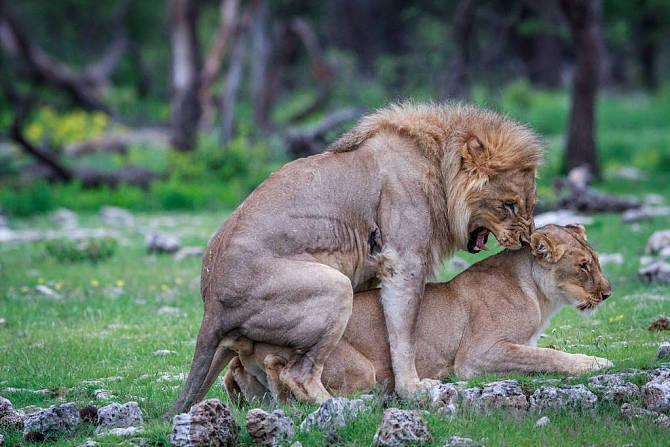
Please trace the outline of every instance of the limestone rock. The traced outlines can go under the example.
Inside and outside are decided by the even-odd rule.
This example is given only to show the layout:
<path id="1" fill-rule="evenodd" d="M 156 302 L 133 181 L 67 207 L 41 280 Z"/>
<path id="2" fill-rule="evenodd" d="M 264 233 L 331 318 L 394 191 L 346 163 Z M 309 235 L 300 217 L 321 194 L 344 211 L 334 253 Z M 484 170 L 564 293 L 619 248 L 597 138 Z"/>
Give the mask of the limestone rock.
<path id="1" fill-rule="evenodd" d="M 125 209 L 117 207 L 109 206 L 105 206 L 101 208 L 100 217 L 104 223 L 114 227 L 123 226 L 132 226 L 134 223 L 134 218 L 133 214 L 129 211 Z"/>
<path id="2" fill-rule="evenodd" d="M 110 391 L 108 390 L 102 389 L 98 389 L 93 392 L 94 397 L 99 400 L 109 400 L 113 398 L 114 397 Z"/>
<path id="3" fill-rule="evenodd" d="M 622 405 L 620 411 L 621 415 L 633 418 L 652 418 L 656 424 L 666 428 L 670 428 L 670 417 L 664 414 L 638 407 L 632 405 L 628 403 Z"/>
<path id="4" fill-rule="evenodd" d="M 143 427 L 131 426 L 128 427 L 121 427 L 104 429 L 96 432 L 96 436 L 105 436 L 109 435 L 118 436 L 133 436 L 143 433 Z"/>
<path id="5" fill-rule="evenodd" d="M 670 358 L 670 341 L 666 340 L 659 345 L 659 346 L 657 354 L 657 359 L 663 359 Z"/>
<path id="6" fill-rule="evenodd" d="M 546 426 L 550 424 L 551 421 L 550 421 L 549 417 L 545 416 L 543 416 L 536 421 L 535 426 L 537 428 L 541 428 Z"/>
<path id="7" fill-rule="evenodd" d="M 645 407 L 648 409 L 661 412 L 666 412 L 670 411 L 670 377 L 659 376 L 645 384 L 643 388 L 643 392 Z"/>
<path id="8" fill-rule="evenodd" d="M 78 408 L 72 403 L 68 403 L 56 406 L 55 405 L 27 416 L 24 422 L 24 439 L 28 440 L 33 439 L 45 439 L 58 434 L 67 433 L 75 430 L 79 425 L 81 421 Z"/>
<path id="9" fill-rule="evenodd" d="M 481 444 L 469 438 L 462 437 L 458 436 L 452 436 L 445 442 L 444 447 L 473 447 L 480 446 Z"/>
<path id="10" fill-rule="evenodd" d="M 14 409 L 13 405 L 9 400 L 5 398 L 0 396 L 0 427 L 5 427 L 15 429 L 22 429 L 23 427 L 24 420 L 26 416 L 24 412 L 19 410 Z"/>
<path id="11" fill-rule="evenodd" d="M 556 387 L 547 386 L 538 389 L 530 396 L 530 409 L 538 412 L 542 412 L 548 409 L 552 409 L 556 410 L 566 408 L 592 411 L 596 408 L 597 397 L 582 384 L 570 386 Z"/>
<path id="12" fill-rule="evenodd" d="M 430 389 L 428 394 L 429 406 L 433 408 L 440 408 L 456 404 L 459 396 L 457 387 L 455 385 L 447 383 L 442 383 L 435 386 Z"/>
<path id="13" fill-rule="evenodd" d="M 622 221 L 625 223 L 639 222 L 645 220 L 650 220 L 655 217 L 670 215 L 670 207 L 664 206 L 642 205 L 641 207 L 627 210 L 622 213 Z"/>
<path id="14" fill-rule="evenodd" d="M 233 447 L 238 445 L 238 437 L 239 429 L 229 409 L 217 399 L 208 399 L 193 406 L 188 413 L 180 414 L 173 418 L 173 430 L 171 436 L 171 445 L 177 447 L 211 446 L 218 447 Z"/>
<path id="15" fill-rule="evenodd" d="M 197 258 L 202 258 L 204 254 L 204 250 L 202 247 L 194 246 L 187 246 L 181 248 L 176 252 L 175 256 L 175 260 L 180 261 L 185 259 L 194 257 Z"/>
<path id="16" fill-rule="evenodd" d="M 379 428 L 373 439 L 373 445 L 376 447 L 398 447 L 413 444 L 427 443 L 433 441 L 427 426 L 420 416 L 418 412 L 401 410 L 396 408 L 389 408 L 384 411 L 383 419 Z"/>
<path id="17" fill-rule="evenodd" d="M 668 230 L 660 230 L 653 233 L 648 240 L 646 247 L 646 252 L 652 254 L 657 253 L 667 247 L 670 247 L 670 229 Z"/>
<path id="18" fill-rule="evenodd" d="M 5 440 L 4 435 L 0 434 L 0 447 L 4 446 L 5 444 Z"/>
<path id="19" fill-rule="evenodd" d="M 634 375 L 627 373 L 615 373 L 611 374 L 603 374 L 591 377 L 589 380 L 589 386 L 593 389 L 600 391 L 604 401 L 610 401 L 625 402 L 638 399 L 641 395 L 640 390 L 638 386 L 627 381 Z"/>
<path id="20" fill-rule="evenodd" d="M 51 213 L 51 218 L 54 222 L 62 227 L 67 228 L 77 228 L 79 221 L 78 215 L 72 211 L 66 208 L 60 208 Z"/>
<path id="21" fill-rule="evenodd" d="M 581 224 L 588 225 L 592 223 L 593 219 L 590 217 L 579 214 L 572 210 L 566 209 L 560 209 L 562 210 L 551 211 L 539 214 L 534 217 L 534 221 L 537 228 L 550 224 L 562 225 L 562 226 L 570 224 Z"/>
<path id="22" fill-rule="evenodd" d="M 528 406 L 528 401 L 523 391 L 516 380 L 503 380 L 486 384 L 478 394 L 475 390 L 468 395 L 464 395 L 462 404 L 465 409 L 484 411 L 499 409 L 527 410 Z"/>
<path id="23" fill-rule="evenodd" d="M 664 367 L 662 366 L 651 371 L 648 375 L 648 381 L 657 381 L 670 380 L 670 367 Z"/>
<path id="24" fill-rule="evenodd" d="M 176 253 L 181 247 L 181 243 L 177 235 L 166 233 L 150 233 L 145 236 L 145 244 L 148 252 L 153 253 Z"/>
<path id="25" fill-rule="evenodd" d="M 366 408 L 363 400 L 359 399 L 351 400 L 341 397 L 326 399 L 318 409 L 307 416 L 300 426 L 301 430 L 305 431 L 309 431 L 314 428 L 330 431 L 345 427 L 350 421 L 356 418 L 359 413 L 363 412 Z"/>
<path id="26" fill-rule="evenodd" d="M 123 428 L 139 426 L 143 424 L 143 416 L 140 408 L 137 402 L 128 402 L 124 404 L 113 403 L 98 409 L 97 414 L 97 433 L 103 432 L 115 428 Z"/>
<path id="27" fill-rule="evenodd" d="M 613 264 L 620 265 L 624 263 L 624 256 L 620 253 L 603 253 L 598 255 L 599 262 L 602 264 Z"/>
<path id="28" fill-rule="evenodd" d="M 670 283 L 670 263 L 660 260 L 651 263 L 639 269 L 638 273 L 641 278 L 647 281 L 651 282 Z"/>
<path id="29" fill-rule="evenodd" d="M 273 447 L 281 445 L 290 441 L 294 434 L 293 423 L 291 419 L 285 415 L 282 410 L 275 410 L 269 413 L 261 409 L 252 409 L 247 413 L 246 420 L 246 428 L 255 445 L 262 446 L 269 446 Z"/>

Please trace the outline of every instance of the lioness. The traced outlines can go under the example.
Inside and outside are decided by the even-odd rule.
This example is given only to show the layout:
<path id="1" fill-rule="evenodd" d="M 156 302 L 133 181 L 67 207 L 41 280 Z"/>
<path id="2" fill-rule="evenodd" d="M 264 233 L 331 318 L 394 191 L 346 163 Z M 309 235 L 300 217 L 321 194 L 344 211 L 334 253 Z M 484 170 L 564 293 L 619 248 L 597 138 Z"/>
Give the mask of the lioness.
<path id="1" fill-rule="evenodd" d="M 534 347 L 535 342 L 553 314 L 565 305 L 576 305 L 582 312 L 592 309 L 610 296 L 611 288 L 601 271 L 597 256 L 586 240 L 583 227 L 548 225 L 532 233 L 530 246 L 517 251 L 506 250 L 474 265 L 447 283 L 427 285 L 417 321 L 416 343 L 417 355 L 416 366 L 420 377 L 438 379 L 454 371 L 458 377 L 465 378 L 485 372 L 527 372 L 554 371 L 575 374 L 612 365 L 607 359 L 578 354 L 570 354 L 551 349 Z M 339 394 L 368 390 L 376 384 L 393 389 L 392 366 L 378 289 L 355 294 L 352 315 L 342 339 L 324 365 L 322 380 L 329 391 Z M 224 379 L 224 383 L 231 399 L 260 398 L 270 395 L 284 400 L 288 393 L 281 384 L 278 372 L 292 356 L 292 349 L 264 344 L 241 344 L 239 356 L 232 361 Z"/>
<path id="2" fill-rule="evenodd" d="M 516 249 L 530 237 L 535 196 L 535 168 L 541 156 L 541 143 L 532 131 L 497 114 L 465 105 L 403 105 L 390 106 L 362 119 L 356 127 L 332 145 L 326 153 L 290 162 L 260 185 L 228 219 L 210 241 L 204 256 L 200 285 L 205 308 L 191 369 L 183 389 L 169 414 L 187 409 L 202 398 L 234 353 L 230 348 L 241 338 L 294 347 L 295 355 L 282 371 L 283 380 L 300 399 L 319 402 L 330 396 L 320 380 L 324 363 L 341 338 L 351 314 L 354 291 L 365 290 L 381 281 L 381 298 L 389 340 L 396 392 L 404 398 L 413 395 L 421 385 L 415 366 L 413 330 L 425 283 L 445 256 L 457 249 L 483 250 L 490 232 L 504 246 Z"/>

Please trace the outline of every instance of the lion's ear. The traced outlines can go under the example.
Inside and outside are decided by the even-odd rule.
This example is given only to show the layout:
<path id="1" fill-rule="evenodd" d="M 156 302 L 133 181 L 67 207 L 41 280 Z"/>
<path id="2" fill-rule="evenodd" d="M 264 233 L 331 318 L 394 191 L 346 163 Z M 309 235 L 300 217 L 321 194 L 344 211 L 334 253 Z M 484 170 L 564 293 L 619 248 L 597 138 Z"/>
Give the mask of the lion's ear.
<path id="1" fill-rule="evenodd" d="M 580 237 L 586 241 L 587 239 L 586 231 L 584 226 L 580 224 L 568 224 L 570 225 L 566 225 L 566 228 L 580 236 Z"/>
<path id="2" fill-rule="evenodd" d="M 486 168 L 489 161 L 490 155 L 487 148 L 477 136 L 470 136 L 467 140 L 462 149 L 461 154 L 463 165 L 467 170 L 474 171 L 487 172 Z"/>
<path id="3" fill-rule="evenodd" d="M 565 251 L 561 244 L 554 243 L 548 235 L 535 232 L 531 236 L 530 246 L 531 248 L 531 253 L 536 257 L 547 262 L 554 263 L 560 260 Z"/>

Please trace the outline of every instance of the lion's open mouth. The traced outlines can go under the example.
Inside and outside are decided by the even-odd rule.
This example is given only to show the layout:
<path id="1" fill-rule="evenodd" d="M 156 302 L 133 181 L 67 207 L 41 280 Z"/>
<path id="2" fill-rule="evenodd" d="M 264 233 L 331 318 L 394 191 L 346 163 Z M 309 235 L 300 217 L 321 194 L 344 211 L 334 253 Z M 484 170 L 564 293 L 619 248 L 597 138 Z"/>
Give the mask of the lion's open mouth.
<path id="1" fill-rule="evenodd" d="M 483 250 L 489 251 L 489 249 L 486 245 L 490 232 L 487 228 L 483 227 L 478 227 L 470 233 L 467 248 L 470 253 L 477 253 Z"/>

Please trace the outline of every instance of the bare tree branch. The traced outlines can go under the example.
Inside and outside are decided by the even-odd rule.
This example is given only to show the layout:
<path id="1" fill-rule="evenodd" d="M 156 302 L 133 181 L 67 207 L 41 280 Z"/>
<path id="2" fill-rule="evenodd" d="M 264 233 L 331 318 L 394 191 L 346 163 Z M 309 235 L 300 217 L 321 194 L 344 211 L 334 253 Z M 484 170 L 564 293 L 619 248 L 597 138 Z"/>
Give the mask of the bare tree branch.
<path id="1" fill-rule="evenodd" d="M 290 129 L 282 136 L 290 153 L 298 158 L 317 154 L 322 152 L 326 149 L 327 145 L 326 139 L 327 133 L 350 121 L 360 118 L 366 112 L 358 108 L 345 108 L 333 112 L 327 115 L 320 121 L 314 125 L 308 127 Z"/>

